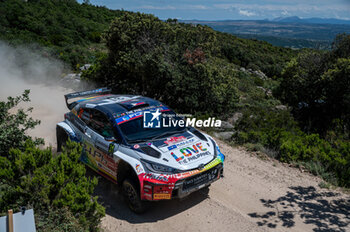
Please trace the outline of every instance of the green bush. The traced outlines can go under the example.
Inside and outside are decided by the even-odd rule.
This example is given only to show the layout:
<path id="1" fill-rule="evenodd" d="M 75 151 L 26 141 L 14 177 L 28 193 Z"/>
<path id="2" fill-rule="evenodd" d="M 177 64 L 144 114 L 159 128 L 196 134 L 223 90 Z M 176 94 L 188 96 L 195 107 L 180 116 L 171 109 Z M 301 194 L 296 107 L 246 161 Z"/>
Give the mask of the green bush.
<path id="1" fill-rule="evenodd" d="M 66 226 L 78 227 L 82 230 L 97 231 L 101 217 L 104 216 L 104 208 L 98 204 L 96 197 L 91 196 L 97 183 L 97 178 L 90 179 L 85 176 L 85 167 L 79 160 L 81 152 L 81 146 L 72 142 L 67 142 L 67 147 L 61 154 L 53 155 L 50 147 L 43 150 L 36 147 L 32 141 L 28 140 L 24 146 L 24 150 L 16 149 L 11 149 L 7 157 L 0 157 L 0 212 L 4 213 L 9 209 L 17 209 L 21 206 L 33 207 L 37 216 L 39 228 L 55 228 L 59 227 L 62 221 L 66 221 Z M 50 213 L 57 216 L 61 212 L 65 213 L 55 219 Z M 48 226 L 46 223 L 53 224 Z"/>
<path id="2" fill-rule="evenodd" d="M 308 164 L 306 167 L 315 174 L 322 173 L 322 176 L 328 179 L 335 177 L 339 185 L 349 187 L 350 185 L 350 141 L 338 139 L 331 142 L 321 138 L 318 134 L 306 134 L 300 130 L 288 111 L 280 111 L 268 109 L 258 111 L 247 111 L 237 125 L 238 132 L 234 135 L 235 141 L 241 144 L 251 143 L 260 144 L 267 148 L 278 152 L 277 158 L 284 162 L 303 162 Z M 315 171 L 316 167 L 319 172 Z"/>
<path id="3" fill-rule="evenodd" d="M 30 91 L 26 89 L 21 96 L 14 97 L 8 97 L 8 100 L 5 102 L 1 101 L 0 104 L 0 156 L 7 156 L 10 148 L 23 148 L 25 141 L 30 138 L 26 133 L 28 129 L 32 129 L 41 122 L 39 120 L 35 120 L 30 117 L 28 117 L 28 113 L 32 111 L 32 108 L 25 109 L 18 109 L 16 113 L 9 113 L 21 102 L 30 102 L 29 95 Z M 43 139 L 36 139 L 34 144 L 43 144 Z"/>
<path id="4" fill-rule="evenodd" d="M 350 117 L 350 55 L 349 51 L 350 43 L 350 35 L 339 35 L 335 40 L 333 50 L 329 51 L 314 51 L 306 50 L 300 53 L 287 64 L 282 73 L 280 80 L 280 84 L 276 91 L 276 95 L 285 103 L 293 108 L 292 112 L 294 116 L 298 121 L 303 131 L 310 133 L 318 133 L 323 136 L 330 130 L 332 130 L 334 120 L 340 120 L 342 125 L 337 124 L 343 128 L 343 135 L 349 139 Z"/>
<path id="5" fill-rule="evenodd" d="M 27 130 L 35 127 L 39 122 L 27 116 L 31 109 L 25 110 L 19 109 L 15 113 L 13 109 L 22 101 L 29 102 L 29 90 L 26 90 L 23 95 L 15 98 L 9 97 L 7 102 L 0 102 L 0 211 L 0 215 L 6 214 L 7 210 L 12 209 L 16 211 L 22 206 L 29 208 L 34 208 L 36 223 L 38 231 L 97 231 L 100 220 L 104 213 L 104 208 L 97 203 L 97 198 L 92 196 L 93 190 L 97 183 L 97 178 L 90 179 L 85 176 L 85 167 L 79 160 L 82 150 L 80 145 L 72 142 L 68 142 L 67 147 L 61 154 L 53 154 L 51 148 L 39 149 L 37 145 L 43 143 L 42 139 L 37 139 L 34 141 L 26 134 Z"/>

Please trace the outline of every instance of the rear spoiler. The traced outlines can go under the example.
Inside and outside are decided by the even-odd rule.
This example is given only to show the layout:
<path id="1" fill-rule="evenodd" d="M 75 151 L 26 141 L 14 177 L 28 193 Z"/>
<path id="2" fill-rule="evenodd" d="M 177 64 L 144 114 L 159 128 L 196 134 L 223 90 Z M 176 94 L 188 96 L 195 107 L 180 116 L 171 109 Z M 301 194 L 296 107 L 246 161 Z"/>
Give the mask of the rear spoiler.
<path id="1" fill-rule="evenodd" d="M 67 107 L 71 110 L 77 103 L 76 101 L 71 103 L 68 103 L 68 100 L 74 98 L 90 96 L 101 95 L 111 93 L 111 89 L 105 87 L 103 88 L 102 88 L 86 91 L 77 92 L 64 95 Z"/>

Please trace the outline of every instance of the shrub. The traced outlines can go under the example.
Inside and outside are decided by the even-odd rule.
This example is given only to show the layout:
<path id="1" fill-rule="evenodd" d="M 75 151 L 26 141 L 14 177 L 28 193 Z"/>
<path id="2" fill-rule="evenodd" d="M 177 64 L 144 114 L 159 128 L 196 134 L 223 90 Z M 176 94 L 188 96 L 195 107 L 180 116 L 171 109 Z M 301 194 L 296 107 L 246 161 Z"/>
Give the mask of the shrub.
<path id="1" fill-rule="evenodd" d="M 16 113 L 11 113 L 15 107 L 17 107 L 20 102 L 30 102 L 29 95 L 30 91 L 26 89 L 21 96 L 13 97 L 9 97 L 7 102 L 0 101 L 0 156 L 6 156 L 10 148 L 23 148 L 25 141 L 30 138 L 26 133 L 28 129 L 32 129 L 41 122 L 39 120 L 35 120 L 30 117 L 28 117 L 28 113 L 32 111 L 32 108 L 25 109 L 18 109 Z M 43 139 L 37 139 L 33 142 L 36 144 L 43 144 Z"/>
<path id="2" fill-rule="evenodd" d="M 67 143 L 67 148 L 60 154 L 53 154 L 51 148 L 39 149 L 37 145 L 41 143 L 42 139 L 33 140 L 25 134 L 27 130 L 35 127 L 40 122 L 29 117 L 27 113 L 31 111 L 31 107 L 27 110 L 20 109 L 15 113 L 9 113 L 22 101 L 26 102 L 29 101 L 29 90 L 26 90 L 23 95 L 15 98 L 9 97 L 7 102 L 0 102 L 0 210 L 0 215 L 6 213 L 8 209 L 18 210 L 22 206 L 29 208 L 34 208 L 37 228 L 40 231 L 96 231 L 101 218 L 104 214 L 104 208 L 97 203 L 97 198 L 91 196 L 97 183 L 97 178 L 90 179 L 85 176 L 85 166 L 78 161 L 82 151 L 80 144 L 70 142 Z"/>
<path id="3" fill-rule="evenodd" d="M 97 203 L 97 198 L 91 196 L 97 183 L 97 178 L 90 179 L 85 176 L 85 168 L 83 164 L 78 161 L 81 153 L 81 146 L 76 143 L 68 142 L 67 147 L 61 154 L 53 155 L 50 148 L 42 150 L 36 147 L 31 140 L 27 140 L 23 151 L 17 148 L 10 150 L 8 157 L 0 157 L 0 187 L 1 191 L 0 200 L 0 212 L 5 212 L 9 209 L 17 209 L 21 206 L 33 207 L 37 216 L 39 227 L 48 223 L 51 219 L 53 224 L 47 227 L 55 228 L 60 225 L 57 222 L 61 221 L 76 227 L 80 226 L 81 230 L 87 230 L 96 231 L 101 218 L 104 214 L 104 208 Z M 61 214 L 56 223 L 51 213 L 55 215 Z M 73 219 L 68 218 L 73 216 Z"/>
<path id="4" fill-rule="evenodd" d="M 237 125 L 238 132 L 234 134 L 235 141 L 241 144 L 252 143 L 261 144 L 268 149 L 278 152 L 277 158 L 284 162 L 304 162 L 306 167 L 313 173 L 319 175 L 327 180 L 331 180 L 333 183 L 338 182 L 339 185 L 350 187 L 350 142 L 346 140 L 335 140 L 331 142 L 321 138 L 318 134 L 306 134 L 300 130 L 288 111 L 276 111 L 265 109 L 254 113 L 250 111 L 246 112 Z"/>

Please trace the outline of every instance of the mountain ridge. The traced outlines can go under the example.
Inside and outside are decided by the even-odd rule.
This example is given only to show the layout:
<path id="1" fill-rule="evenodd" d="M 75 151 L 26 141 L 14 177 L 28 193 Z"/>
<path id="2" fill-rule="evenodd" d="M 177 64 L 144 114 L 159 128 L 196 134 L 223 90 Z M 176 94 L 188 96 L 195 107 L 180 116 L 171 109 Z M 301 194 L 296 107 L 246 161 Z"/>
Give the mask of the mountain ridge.
<path id="1" fill-rule="evenodd" d="M 292 16 L 288 17 L 281 17 L 275 18 L 268 21 L 277 22 L 296 23 L 301 23 L 320 24 L 337 24 L 350 25 L 350 20 L 341 19 L 333 18 L 321 18 L 317 17 L 307 18 L 301 18 L 297 16 Z"/>

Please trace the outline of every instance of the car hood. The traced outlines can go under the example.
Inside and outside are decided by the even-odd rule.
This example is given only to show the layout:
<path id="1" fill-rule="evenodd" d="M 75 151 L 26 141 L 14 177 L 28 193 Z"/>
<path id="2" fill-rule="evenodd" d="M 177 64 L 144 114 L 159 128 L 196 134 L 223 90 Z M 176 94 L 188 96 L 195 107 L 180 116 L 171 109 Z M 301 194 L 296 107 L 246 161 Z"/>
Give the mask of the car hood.
<path id="1" fill-rule="evenodd" d="M 145 153 L 138 152 L 142 159 L 161 164 L 183 171 L 193 169 L 195 169 L 212 161 L 215 155 L 215 145 L 210 138 L 202 134 L 202 136 L 195 135 L 195 134 L 188 131 L 181 133 L 165 138 L 142 145 L 143 146 L 148 146 L 160 153 L 160 157 L 156 158 L 152 157 Z"/>

